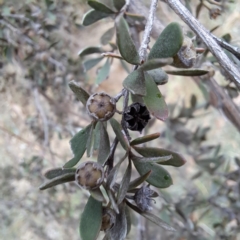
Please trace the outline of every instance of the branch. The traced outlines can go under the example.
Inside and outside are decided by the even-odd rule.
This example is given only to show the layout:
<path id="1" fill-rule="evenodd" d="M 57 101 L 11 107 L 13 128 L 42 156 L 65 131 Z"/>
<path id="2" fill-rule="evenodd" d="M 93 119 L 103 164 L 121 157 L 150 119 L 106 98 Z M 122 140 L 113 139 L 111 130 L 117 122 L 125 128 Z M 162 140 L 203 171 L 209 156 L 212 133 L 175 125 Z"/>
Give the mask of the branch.
<path id="1" fill-rule="evenodd" d="M 221 66 L 226 72 L 230 80 L 234 82 L 239 89 L 240 89 L 240 73 L 239 71 L 229 59 L 226 54 L 225 54 L 212 36 L 213 35 L 209 34 L 209 31 L 204 28 L 193 16 L 182 3 L 178 0 L 164 0 L 181 19 L 189 26 L 196 35 L 198 35 L 218 61 Z"/>
<path id="2" fill-rule="evenodd" d="M 147 51 L 148 45 L 150 41 L 150 36 L 153 26 L 154 20 L 154 16 L 156 11 L 157 5 L 158 0 L 152 0 L 151 6 L 150 7 L 148 19 L 146 24 L 142 41 L 139 51 L 139 56 L 140 54 L 141 61 L 145 61 L 147 55 Z"/>

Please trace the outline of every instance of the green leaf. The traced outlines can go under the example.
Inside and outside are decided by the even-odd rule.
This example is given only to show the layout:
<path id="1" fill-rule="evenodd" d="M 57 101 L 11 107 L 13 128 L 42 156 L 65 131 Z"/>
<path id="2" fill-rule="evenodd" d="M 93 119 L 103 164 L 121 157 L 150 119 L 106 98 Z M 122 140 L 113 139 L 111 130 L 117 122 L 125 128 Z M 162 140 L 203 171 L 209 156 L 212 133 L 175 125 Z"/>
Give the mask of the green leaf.
<path id="1" fill-rule="evenodd" d="M 168 109 L 164 99 L 157 86 L 151 76 L 147 73 L 145 73 L 145 80 L 147 93 L 146 96 L 143 97 L 145 105 L 146 105 L 151 114 L 155 116 L 156 118 L 164 121 L 168 116 Z"/>
<path id="2" fill-rule="evenodd" d="M 131 218 L 131 214 L 130 210 L 126 205 L 125 210 L 126 217 L 127 223 L 127 235 L 130 233 L 131 229 L 131 223 L 132 225 L 131 221 L 132 222 Z"/>
<path id="3" fill-rule="evenodd" d="M 98 159 L 97 161 L 102 165 L 105 163 L 109 155 L 110 151 L 110 144 L 109 137 L 107 131 L 102 122 L 100 122 L 100 140 L 99 146 Z"/>
<path id="4" fill-rule="evenodd" d="M 144 70 L 144 71 L 148 71 L 150 70 L 159 68 L 164 66 L 169 65 L 173 63 L 173 58 L 160 58 L 158 59 L 153 59 L 147 60 L 143 65 L 142 64 L 140 68 Z"/>
<path id="5" fill-rule="evenodd" d="M 117 204 L 120 204 L 124 199 L 126 194 L 129 187 L 129 185 L 131 177 L 132 167 L 131 161 L 129 158 L 129 161 L 128 166 L 121 182 L 120 188 L 119 189 L 117 198 L 118 200 L 117 199 Z"/>
<path id="6" fill-rule="evenodd" d="M 109 75 L 110 69 L 110 61 L 108 57 L 105 63 L 102 68 L 101 67 L 97 75 L 96 83 L 99 84 L 103 81 L 107 79 Z"/>
<path id="7" fill-rule="evenodd" d="M 195 95 L 193 93 L 191 96 L 191 101 L 190 99 L 191 104 L 191 108 L 195 109 L 193 108 L 195 108 L 197 103 L 197 99 Z"/>
<path id="8" fill-rule="evenodd" d="M 107 183 L 106 181 L 107 188 L 112 190 L 113 187 L 116 181 L 116 178 L 120 167 L 122 163 L 126 158 L 127 156 L 127 151 L 125 154 L 120 160 L 112 169 L 109 174 L 107 178 Z"/>
<path id="9" fill-rule="evenodd" d="M 177 167 L 179 167 L 185 164 L 186 162 L 186 160 L 178 153 L 165 149 L 158 148 L 144 147 L 136 147 L 134 146 L 135 151 L 136 151 L 144 157 L 160 157 L 172 155 L 172 157 L 170 160 L 160 163 L 162 165 L 169 165 Z"/>
<path id="10" fill-rule="evenodd" d="M 196 69 L 179 69 L 177 70 L 166 70 L 166 73 L 171 75 L 186 76 L 201 76 L 206 74 L 210 72 L 206 70 Z"/>
<path id="11" fill-rule="evenodd" d="M 110 202 L 113 209 L 118 215 L 119 213 L 119 209 L 115 199 L 115 196 L 113 196 L 113 192 L 109 189 L 106 189 L 109 200 L 109 202 Z"/>
<path id="12" fill-rule="evenodd" d="M 86 13 L 85 13 L 83 17 L 82 24 L 84 26 L 88 26 L 104 18 L 111 16 L 111 14 L 109 14 L 102 12 L 97 11 L 93 9 L 90 10 Z"/>
<path id="13" fill-rule="evenodd" d="M 160 69 L 155 69 L 148 71 L 148 73 L 152 78 L 157 85 L 162 85 L 168 82 L 168 76 L 164 70 Z"/>
<path id="14" fill-rule="evenodd" d="M 91 196 L 90 196 L 87 203 L 81 216 L 80 225 L 80 231 L 81 239 L 84 240 L 96 240 L 98 235 L 99 234 L 102 222 L 102 203 L 96 200 Z"/>
<path id="15" fill-rule="evenodd" d="M 111 39 L 113 38 L 115 30 L 115 27 L 111 27 L 113 28 L 108 29 L 102 36 L 100 40 L 101 44 L 104 45 L 108 44 Z"/>
<path id="16" fill-rule="evenodd" d="M 115 8 L 120 11 L 125 4 L 126 3 L 125 0 L 113 0 L 113 3 Z"/>
<path id="17" fill-rule="evenodd" d="M 143 183 L 148 178 L 152 171 L 151 170 L 149 171 L 145 174 L 141 176 L 130 182 L 128 190 L 129 191 L 137 187 Z"/>
<path id="18" fill-rule="evenodd" d="M 71 168 L 75 166 L 80 160 L 85 152 L 89 134 L 92 126 L 92 124 L 89 124 L 89 125 L 77 133 L 70 141 L 71 148 L 74 155 L 74 157 L 66 163 L 63 167 L 64 168 Z"/>
<path id="19" fill-rule="evenodd" d="M 117 44 L 120 52 L 123 58 L 128 62 L 132 64 L 138 65 L 140 62 L 140 58 L 138 52 L 130 35 L 128 30 L 128 26 L 126 21 L 125 21 L 123 17 L 121 17 L 116 21 L 117 39 Z"/>
<path id="20" fill-rule="evenodd" d="M 107 202 L 100 188 L 95 188 L 97 189 L 89 190 L 89 191 L 92 197 L 96 200 L 100 202 L 103 202 L 105 205 Z"/>
<path id="21" fill-rule="evenodd" d="M 99 47 L 87 47 L 85 48 L 80 51 L 79 51 L 78 55 L 81 57 L 92 54 L 97 53 L 101 53 L 104 51 Z"/>
<path id="22" fill-rule="evenodd" d="M 88 137 L 86 146 L 87 152 L 87 157 L 92 157 L 93 152 L 94 148 L 94 144 L 95 130 L 96 122 L 94 122 L 91 126 L 91 127 Z"/>
<path id="23" fill-rule="evenodd" d="M 183 43 L 183 35 L 181 26 L 178 23 L 174 22 L 168 25 L 162 32 L 156 41 L 151 50 L 149 54 L 148 59 L 159 58 L 165 58 L 172 57 L 177 54 L 177 53 L 180 49 Z"/>
<path id="24" fill-rule="evenodd" d="M 140 163 L 141 162 L 148 163 L 146 162 L 155 163 L 161 164 L 171 159 L 172 159 L 172 155 L 163 156 L 153 157 L 140 157 L 133 155 L 131 156 L 132 160 L 136 161 Z"/>
<path id="25" fill-rule="evenodd" d="M 98 64 L 104 57 L 100 57 L 98 58 L 90 59 L 83 62 L 83 66 L 85 71 L 88 71 L 89 70 Z"/>
<path id="26" fill-rule="evenodd" d="M 111 118 L 110 121 L 112 127 L 115 133 L 117 138 L 120 142 L 122 146 L 126 151 L 127 149 L 128 151 L 129 147 L 128 143 L 123 134 L 121 130 L 122 130 L 122 128 L 120 124 L 113 118 Z"/>
<path id="27" fill-rule="evenodd" d="M 48 170 L 44 175 L 47 179 L 52 179 L 56 177 L 70 173 L 74 173 L 75 175 L 76 168 L 70 169 L 55 168 L 55 169 Z"/>
<path id="28" fill-rule="evenodd" d="M 124 88 L 128 89 L 130 92 L 136 95 L 145 96 L 146 94 L 146 88 L 145 83 L 144 72 L 140 69 L 134 71 L 127 76 L 123 82 L 123 84 Z"/>
<path id="29" fill-rule="evenodd" d="M 148 183 L 156 187 L 161 188 L 166 188 L 172 185 L 172 179 L 169 173 L 163 168 L 158 164 L 154 163 L 146 162 L 133 161 L 134 164 L 136 168 L 140 175 L 144 175 L 145 174 L 151 170 L 152 171 L 150 175 L 146 180 Z"/>
<path id="30" fill-rule="evenodd" d="M 127 205 L 135 211 L 137 212 L 144 217 L 149 220 L 156 224 L 158 226 L 166 230 L 171 231 L 177 231 L 174 228 L 169 225 L 164 221 L 158 217 L 153 214 L 149 212 L 144 212 L 142 211 L 136 206 L 127 201 Z"/>
<path id="31" fill-rule="evenodd" d="M 144 104 L 143 99 L 141 96 L 130 93 L 132 101 L 134 104 L 136 102 Z"/>
<path id="32" fill-rule="evenodd" d="M 131 147 L 133 145 L 137 145 L 151 141 L 155 139 L 159 138 L 160 134 L 161 133 L 153 133 L 155 134 L 151 134 L 141 137 L 137 138 L 131 141 L 130 143 Z"/>
<path id="33" fill-rule="evenodd" d="M 72 173 L 67 173 L 51 179 L 48 181 L 42 184 L 39 188 L 40 190 L 44 190 L 60 184 L 68 182 L 75 181 L 75 172 L 70 172 Z"/>
<path id="34" fill-rule="evenodd" d="M 114 11 L 109 8 L 105 5 L 100 2 L 98 2 L 94 0 L 95 1 L 91 0 L 89 1 L 88 2 L 89 6 L 90 6 L 97 11 L 109 14 L 111 14 L 115 13 Z"/>
<path id="35" fill-rule="evenodd" d="M 70 81 L 68 85 L 69 85 L 70 88 L 78 99 L 79 100 L 83 103 L 84 106 L 86 106 L 86 103 L 90 95 L 80 86 L 80 83 L 79 83 L 74 80 Z"/>
<path id="36" fill-rule="evenodd" d="M 96 150 L 100 149 L 99 148 L 100 142 L 100 129 L 102 122 L 100 121 L 98 121 L 95 127 L 94 136 L 94 145 L 93 149 Z"/>

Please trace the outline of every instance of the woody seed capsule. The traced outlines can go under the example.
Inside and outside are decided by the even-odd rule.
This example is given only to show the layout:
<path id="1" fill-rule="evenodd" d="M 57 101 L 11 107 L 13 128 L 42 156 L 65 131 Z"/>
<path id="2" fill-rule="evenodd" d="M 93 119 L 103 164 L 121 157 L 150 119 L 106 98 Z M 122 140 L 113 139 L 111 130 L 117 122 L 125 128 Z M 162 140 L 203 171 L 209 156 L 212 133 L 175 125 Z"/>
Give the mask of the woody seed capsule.
<path id="1" fill-rule="evenodd" d="M 88 112 L 90 116 L 96 120 L 103 121 L 109 120 L 114 114 L 116 110 L 116 101 L 112 97 L 107 94 L 103 92 L 99 92 L 101 93 L 96 93 L 90 96 L 87 102 L 86 107 Z"/>
<path id="2" fill-rule="evenodd" d="M 110 229 L 114 226 L 116 219 L 116 213 L 110 208 L 104 208 L 103 210 L 102 223 L 101 227 L 101 231 L 106 231 Z"/>
<path id="3" fill-rule="evenodd" d="M 82 163 L 76 170 L 75 177 L 75 179 L 76 183 L 81 187 L 85 188 L 86 189 L 94 189 L 99 187 L 102 183 L 104 179 L 104 170 L 102 166 L 96 162 L 90 161 Z"/>

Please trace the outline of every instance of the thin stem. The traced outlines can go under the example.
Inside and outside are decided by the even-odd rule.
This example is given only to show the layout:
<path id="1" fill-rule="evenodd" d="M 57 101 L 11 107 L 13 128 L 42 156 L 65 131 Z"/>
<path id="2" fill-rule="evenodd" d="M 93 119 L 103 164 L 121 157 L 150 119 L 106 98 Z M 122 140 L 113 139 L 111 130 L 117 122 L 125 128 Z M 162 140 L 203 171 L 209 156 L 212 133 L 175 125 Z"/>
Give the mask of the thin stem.
<path id="1" fill-rule="evenodd" d="M 177 0 L 164 0 L 186 24 L 194 31 L 196 35 L 198 35 L 218 61 L 221 66 L 226 72 L 230 80 L 234 82 L 239 89 L 240 89 L 240 72 L 230 60 L 212 36 L 207 29 L 206 29 L 198 22 L 181 2 Z"/>
<path id="2" fill-rule="evenodd" d="M 150 36 L 153 26 L 155 13 L 156 11 L 158 0 L 152 0 L 151 6 L 150 7 L 148 19 L 145 28 L 143 38 L 139 51 L 140 59 L 141 57 L 141 62 L 144 62 L 146 58 L 147 54 L 147 51 L 148 45 L 150 41 Z"/>

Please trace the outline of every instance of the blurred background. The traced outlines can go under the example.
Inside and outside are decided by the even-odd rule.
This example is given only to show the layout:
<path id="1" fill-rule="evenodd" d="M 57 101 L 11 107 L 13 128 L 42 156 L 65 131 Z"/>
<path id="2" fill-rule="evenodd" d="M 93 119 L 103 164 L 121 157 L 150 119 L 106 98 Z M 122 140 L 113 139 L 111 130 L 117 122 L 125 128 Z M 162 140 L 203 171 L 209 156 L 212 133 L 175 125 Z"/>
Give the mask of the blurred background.
<path id="1" fill-rule="evenodd" d="M 85 47 L 101 45 L 100 39 L 104 32 L 115 25 L 112 19 L 104 19 L 88 27 L 83 27 L 81 23 L 82 17 L 89 8 L 86 1 L 78 0 L 59 1 L 43 0 L 0 0 L 0 160 L 0 239 L 13 240 L 17 239 L 24 240 L 51 240 L 80 239 L 78 231 L 79 218 L 87 199 L 87 192 L 82 191 L 73 183 L 67 183 L 42 192 L 38 188 L 44 180 L 43 174 L 46 170 L 61 166 L 72 157 L 69 141 L 74 134 L 87 125 L 90 119 L 82 105 L 74 96 L 68 87 L 68 81 L 75 79 L 90 93 L 102 90 L 113 96 L 122 90 L 121 83 L 128 74 L 119 60 L 113 60 L 107 79 L 100 84 L 96 84 L 97 74 L 105 62 L 101 61 L 87 72 L 84 68 L 83 59 L 79 59 L 78 52 Z M 170 117 L 165 123 L 152 121 L 146 131 L 147 133 L 161 132 L 161 137 L 153 142 L 151 146 L 166 147 L 180 152 L 187 158 L 187 163 L 181 168 L 167 168 L 173 177 L 174 185 L 167 189 L 159 190 L 160 197 L 156 199 L 157 203 L 153 205 L 153 212 L 179 230 L 175 233 L 169 233 L 144 220 L 137 215 L 132 215 L 133 226 L 128 239 L 182 239 L 224 239 L 235 240 L 240 239 L 240 152 L 239 148 L 240 140 L 239 132 L 227 119 L 224 114 L 211 106 L 204 85 L 200 88 L 191 78 L 170 76 L 168 83 L 160 87 L 170 110 Z M 224 11 L 215 19 L 210 19 L 208 7 L 203 7 L 199 13 L 199 21 L 209 29 L 219 26 L 213 33 L 219 37 L 230 32 L 233 45 L 240 43 L 240 1 L 215 1 L 224 3 Z M 174 13 L 164 3 L 159 2 L 157 15 L 164 26 L 175 20 L 184 25 Z M 235 88 L 228 84 L 216 65 L 215 78 L 239 107 L 240 99 Z M 197 6 L 202 1 L 186 1 L 195 16 Z M 142 1 L 148 7 L 150 1 Z M 109 45 L 102 46 L 108 52 Z M 134 132 L 132 136 L 139 136 Z M 119 149 L 115 154 L 120 154 Z"/>

